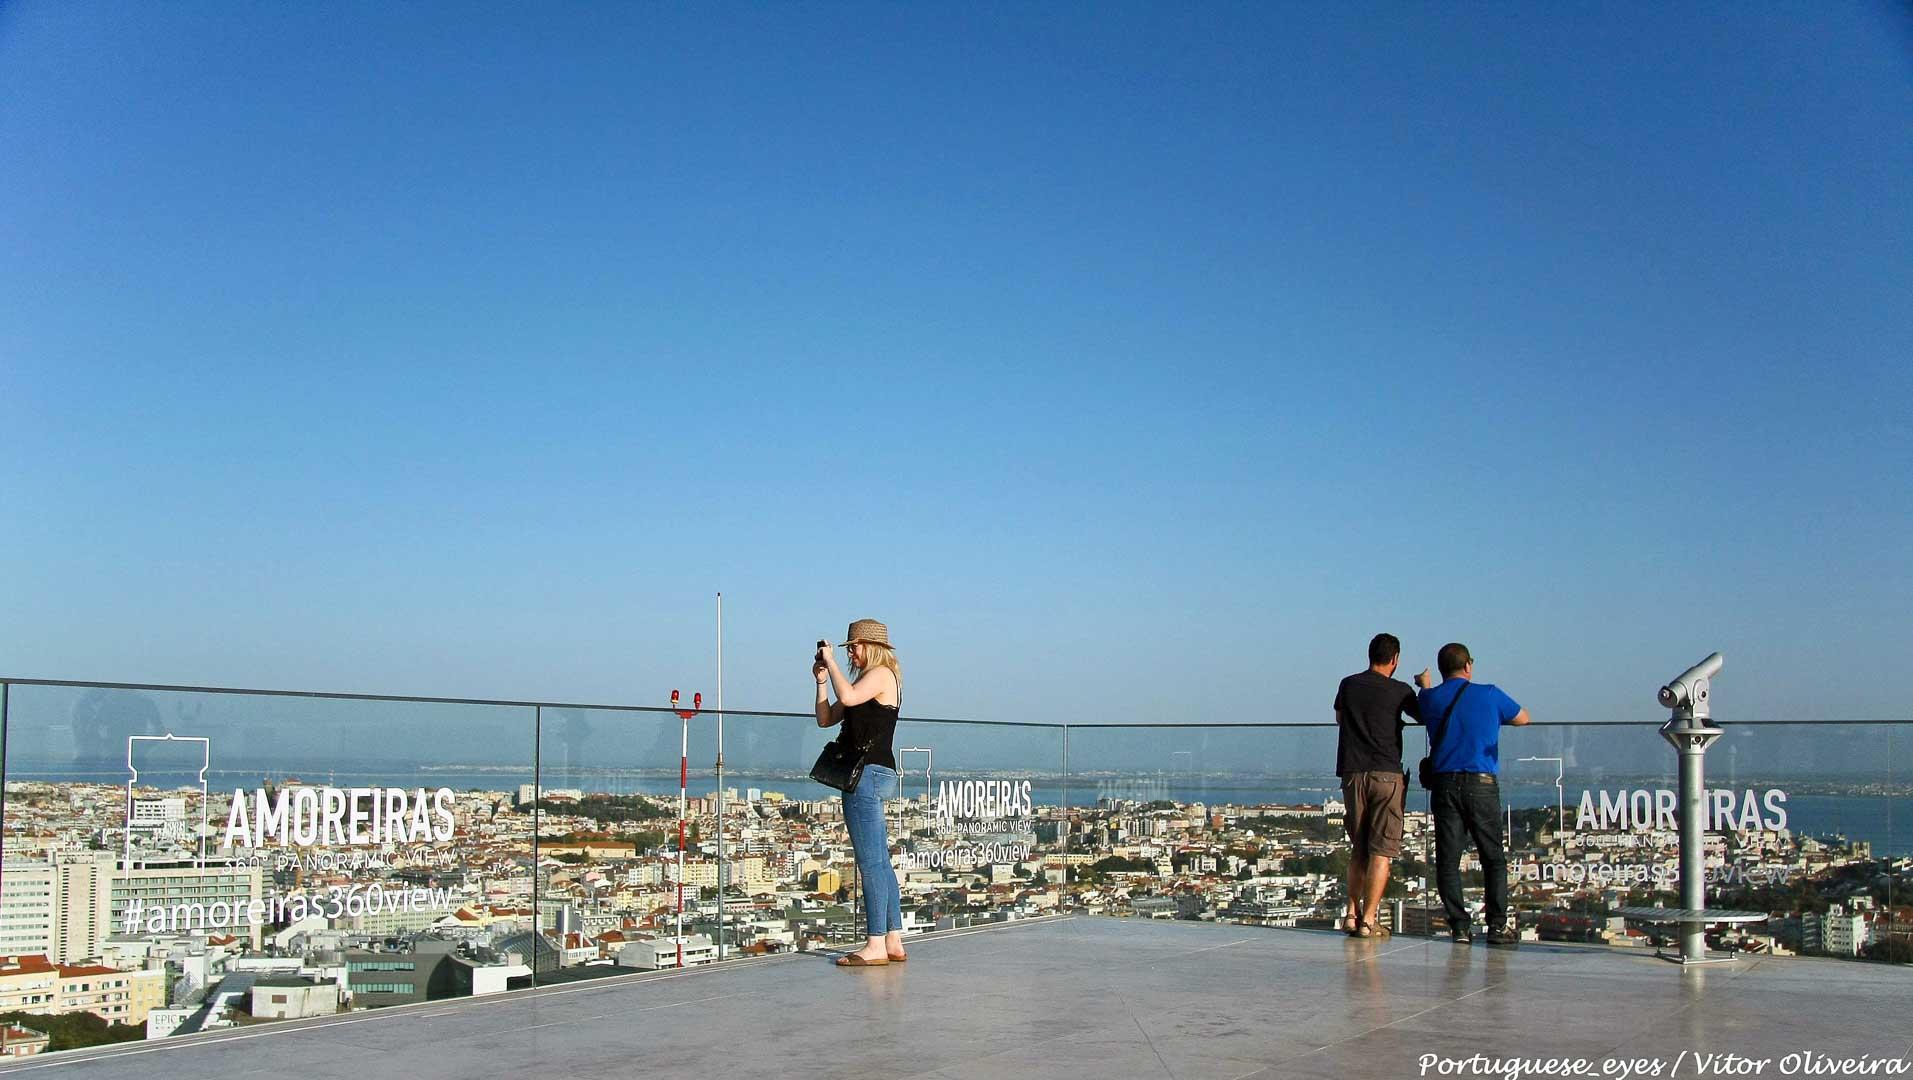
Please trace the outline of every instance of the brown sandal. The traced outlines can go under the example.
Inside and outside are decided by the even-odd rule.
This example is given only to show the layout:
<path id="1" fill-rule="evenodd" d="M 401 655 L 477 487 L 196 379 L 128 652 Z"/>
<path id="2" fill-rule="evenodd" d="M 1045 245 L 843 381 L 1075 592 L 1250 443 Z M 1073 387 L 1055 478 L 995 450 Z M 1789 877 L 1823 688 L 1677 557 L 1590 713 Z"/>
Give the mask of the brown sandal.
<path id="1" fill-rule="evenodd" d="M 1378 921 L 1364 921 L 1359 926 L 1354 936 L 1367 939 L 1374 939 L 1391 937 L 1391 931 L 1379 925 Z"/>
<path id="2" fill-rule="evenodd" d="M 862 967 L 885 966 L 890 962 L 888 958 L 881 960 L 868 960 L 860 955 L 854 953 L 836 958 L 835 965 L 841 967 Z"/>
<path id="3" fill-rule="evenodd" d="M 903 963 L 907 961 L 908 957 L 906 953 L 890 953 L 886 955 L 889 963 Z"/>

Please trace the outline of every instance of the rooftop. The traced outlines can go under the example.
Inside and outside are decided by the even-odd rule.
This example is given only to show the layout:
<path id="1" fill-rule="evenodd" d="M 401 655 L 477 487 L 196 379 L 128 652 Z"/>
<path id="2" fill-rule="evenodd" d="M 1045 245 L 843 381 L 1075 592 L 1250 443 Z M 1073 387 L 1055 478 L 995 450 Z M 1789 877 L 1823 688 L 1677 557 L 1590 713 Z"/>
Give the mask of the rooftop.
<path id="1" fill-rule="evenodd" d="M 1829 960 L 1744 958 L 1727 965 L 1686 970 L 1629 950 L 1527 943 L 1515 950 L 1407 937 L 1361 942 L 1331 933 L 1210 924 L 1062 916 L 913 938 L 910 964 L 843 972 L 820 954 L 792 954 L 549 988 L 62 1054 L 0 1067 L 0 1073 L 62 1067 L 95 1080 L 184 1074 L 207 1080 L 245 1075 L 473 1077 L 517 1074 L 593 1078 L 648 1076 L 912 1077 L 939 1080 L 1165 1077 L 1181 1080 L 1422 1075 L 1420 1055 L 1558 1057 L 1675 1058 L 1702 1052 L 1774 1058 L 1807 1050 L 1842 1057 L 1902 1057 L 1912 1051 L 1905 1022 L 1913 970 Z"/>

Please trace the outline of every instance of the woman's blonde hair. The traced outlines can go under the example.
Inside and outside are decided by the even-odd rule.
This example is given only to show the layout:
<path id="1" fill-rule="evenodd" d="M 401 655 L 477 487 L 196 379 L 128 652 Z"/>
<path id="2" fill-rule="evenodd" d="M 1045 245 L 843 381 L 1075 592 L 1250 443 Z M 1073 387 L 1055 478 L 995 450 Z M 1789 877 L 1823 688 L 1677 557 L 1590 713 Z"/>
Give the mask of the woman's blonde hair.
<path id="1" fill-rule="evenodd" d="M 852 643 L 861 647 L 865 661 L 864 666 L 852 665 L 852 682 L 858 681 L 867 670 L 876 667 L 884 667 L 891 670 L 896 681 L 898 701 L 900 706 L 902 680 L 900 664 L 894 650 L 887 645 L 865 641 Z"/>

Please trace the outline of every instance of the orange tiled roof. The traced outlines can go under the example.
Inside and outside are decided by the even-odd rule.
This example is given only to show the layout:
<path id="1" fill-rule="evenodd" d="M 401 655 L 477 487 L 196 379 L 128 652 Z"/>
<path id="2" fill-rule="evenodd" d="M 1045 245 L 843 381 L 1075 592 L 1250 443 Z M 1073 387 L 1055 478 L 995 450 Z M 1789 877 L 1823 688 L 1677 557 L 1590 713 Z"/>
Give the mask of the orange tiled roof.
<path id="1" fill-rule="evenodd" d="M 94 965 L 80 965 L 76 966 L 60 965 L 59 970 L 61 977 L 66 978 L 82 977 L 100 975 L 121 974 L 116 968 Z"/>
<path id="2" fill-rule="evenodd" d="M 0 957 L 0 975 L 11 975 L 27 973 L 46 973 L 54 971 L 55 967 L 45 954 L 27 954 L 25 955 Z"/>

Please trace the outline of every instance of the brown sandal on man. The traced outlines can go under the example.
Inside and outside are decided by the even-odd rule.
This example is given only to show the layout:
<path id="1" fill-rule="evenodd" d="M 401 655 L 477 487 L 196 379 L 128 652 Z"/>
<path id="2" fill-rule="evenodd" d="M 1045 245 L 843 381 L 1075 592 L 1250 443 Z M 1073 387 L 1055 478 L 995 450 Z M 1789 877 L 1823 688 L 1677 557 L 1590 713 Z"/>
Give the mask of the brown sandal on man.
<path id="1" fill-rule="evenodd" d="M 885 966 L 890 962 L 888 958 L 881 960 L 869 960 L 855 953 L 836 958 L 835 965 L 841 967 L 862 967 Z"/>

